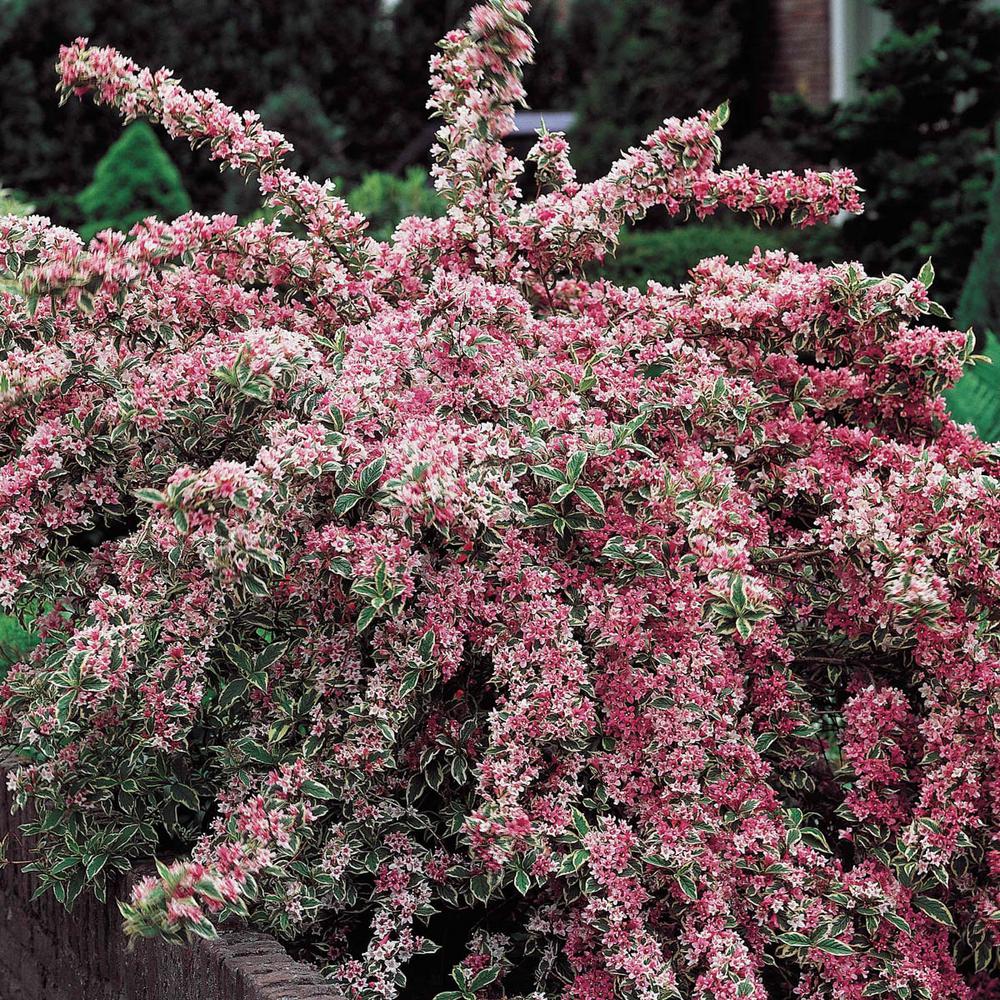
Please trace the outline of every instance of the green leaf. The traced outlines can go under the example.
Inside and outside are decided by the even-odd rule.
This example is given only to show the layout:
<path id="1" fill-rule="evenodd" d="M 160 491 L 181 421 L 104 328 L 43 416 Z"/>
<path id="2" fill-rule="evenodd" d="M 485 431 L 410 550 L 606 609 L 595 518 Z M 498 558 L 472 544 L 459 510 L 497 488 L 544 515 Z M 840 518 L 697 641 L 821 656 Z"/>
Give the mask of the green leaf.
<path id="1" fill-rule="evenodd" d="M 676 876 L 676 880 L 683 893 L 689 898 L 693 900 L 698 900 L 698 894 L 697 887 L 693 879 L 686 875 L 680 874 Z"/>
<path id="2" fill-rule="evenodd" d="M 335 798 L 335 794 L 325 785 L 312 779 L 309 779 L 302 783 L 301 789 L 304 794 L 311 798 L 319 800 L 331 800 Z"/>
<path id="3" fill-rule="evenodd" d="M 807 948 L 811 946 L 811 942 L 809 938 L 800 933 L 792 932 L 778 935 L 778 941 L 793 948 Z"/>
<path id="4" fill-rule="evenodd" d="M 64 821 L 65 811 L 57 809 L 46 812 L 40 824 L 40 829 L 44 832 L 50 832 L 58 827 Z"/>
<path id="5" fill-rule="evenodd" d="M 241 647 L 234 643 L 224 643 L 222 646 L 223 651 L 232 664 L 242 673 L 246 673 L 250 671 L 251 667 L 251 660 L 249 654 Z"/>
<path id="6" fill-rule="evenodd" d="M 588 457 L 587 452 L 577 451 L 569 459 L 567 465 L 567 479 L 575 483 L 580 477 L 586 464 Z"/>
<path id="7" fill-rule="evenodd" d="M 422 659 L 426 661 L 430 660 L 434 649 L 436 638 L 434 631 L 430 628 L 422 636 L 419 646 L 419 653 Z"/>
<path id="8" fill-rule="evenodd" d="M 225 898 L 219 890 L 214 880 L 210 878 L 204 877 L 196 882 L 194 887 L 197 892 L 209 898 L 218 902 L 226 902 Z"/>
<path id="9" fill-rule="evenodd" d="M 345 493 L 338 496 L 334 504 L 334 514 L 341 516 L 350 511 L 361 499 L 361 494 L 351 492 Z"/>
<path id="10" fill-rule="evenodd" d="M 522 870 L 518 870 L 515 874 L 514 879 L 514 885 L 517 891 L 523 896 L 527 894 L 531 886 L 531 881 L 529 875 Z"/>
<path id="11" fill-rule="evenodd" d="M 532 470 L 533 474 L 537 477 L 560 483 L 565 483 L 565 476 L 561 471 L 551 466 L 542 464 L 544 465 L 533 466 Z"/>
<path id="12" fill-rule="evenodd" d="M 359 614 L 356 624 L 356 630 L 360 633 L 364 631 L 372 622 L 376 616 L 377 612 L 375 608 L 369 605 L 363 608 Z"/>
<path id="13" fill-rule="evenodd" d="M 270 765 L 276 763 L 276 758 L 262 746 L 253 740 L 245 737 L 237 742 L 236 747 L 246 756 L 255 761 L 266 765 Z"/>
<path id="14" fill-rule="evenodd" d="M 149 488 L 145 488 L 136 491 L 134 495 L 138 500 L 149 504 L 166 503 L 166 496 L 161 492 L 157 490 Z"/>
<path id="15" fill-rule="evenodd" d="M 473 878 L 470 883 L 470 889 L 474 898 L 480 902 L 486 902 L 490 895 L 490 884 L 487 878 L 481 875 Z"/>
<path id="16" fill-rule="evenodd" d="M 215 927 L 208 918 L 202 918 L 201 920 L 193 921 L 189 924 L 189 931 L 199 937 L 209 940 L 216 940 L 218 937 L 218 933 Z"/>
<path id="17" fill-rule="evenodd" d="M 359 481 L 361 492 L 366 492 L 380 480 L 384 471 L 387 461 L 385 457 L 380 457 L 367 465 L 360 474 Z"/>
<path id="18" fill-rule="evenodd" d="M 237 678 L 226 685 L 219 695 L 218 704 L 219 709 L 225 709 L 244 696 L 249 686 L 248 681 L 244 678 Z"/>
<path id="19" fill-rule="evenodd" d="M 197 811 L 199 807 L 199 799 L 195 790 L 189 786 L 181 784 L 175 784 L 170 787 L 169 795 L 172 800 L 178 802 L 193 811 Z"/>
<path id="20" fill-rule="evenodd" d="M 730 104 L 728 98 L 714 110 L 709 119 L 709 127 L 714 131 L 718 131 L 728 122 L 730 115 Z"/>
<path id="21" fill-rule="evenodd" d="M 499 966 L 491 966 L 478 972 L 468 984 L 468 991 L 474 993 L 496 981 L 499 975 Z"/>
<path id="22" fill-rule="evenodd" d="M 815 849 L 828 854 L 833 853 L 825 836 L 819 829 L 811 828 L 802 828 L 802 838 L 804 842 Z"/>
<path id="23" fill-rule="evenodd" d="M 747 601 L 743 579 L 741 575 L 735 574 L 732 579 L 730 590 L 730 597 L 733 608 L 741 615 L 747 609 Z"/>
<path id="24" fill-rule="evenodd" d="M 581 502 L 596 513 L 603 516 L 605 513 L 605 507 L 603 501 L 596 491 L 590 487 L 584 486 L 578 486 L 575 491 L 575 494 Z"/>
<path id="25" fill-rule="evenodd" d="M 929 258 L 922 266 L 918 275 L 918 281 L 927 288 L 930 288 L 934 281 L 935 277 L 935 271 L 933 266 L 932 259 Z"/>
<path id="26" fill-rule="evenodd" d="M 893 913 L 886 913 L 882 915 L 884 919 L 888 921 L 891 925 L 909 935 L 912 935 L 912 929 L 907 921 L 901 917 Z"/>
<path id="27" fill-rule="evenodd" d="M 937 923 L 953 929 L 955 928 L 953 916 L 947 906 L 937 898 L 921 895 L 915 895 L 912 900 L 914 906 Z"/>
<path id="28" fill-rule="evenodd" d="M 825 953 L 836 956 L 845 956 L 853 954 L 854 950 L 850 945 L 845 942 L 831 938 L 825 938 L 817 942 L 814 946 Z"/>
<path id="29" fill-rule="evenodd" d="M 59 876 L 64 874 L 69 871 L 78 867 L 81 860 L 79 857 L 69 857 L 62 859 L 55 863 L 51 869 L 51 874 L 55 876 Z"/>
<path id="30" fill-rule="evenodd" d="M 564 483 L 557 487 L 555 491 L 551 495 L 550 500 L 554 503 L 559 503 L 574 492 L 575 486 L 571 481 L 570 483 Z"/>
<path id="31" fill-rule="evenodd" d="M 284 642 L 276 642 L 270 644 L 257 654 L 254 661 L 254 668 L 258 671 L 264 671 L 271 667 L 286 651 L 288 647 L 288 643 Z"/>
<path id="32" fill-rule="evenodd" d="M 104 867 L 109 861 L 107 854 L 99 854 L 88 861 L 86 870 L 87 874 L 87 881 L 91 882 L 104 871 Z"/>
<path id="33" fill-rule="evenodd" d="M 672 866 L 667 860 L 661 857 L 653 855 L 644 856 L 642 860 L 647 864 L 661 868 L 668 868 Z"/>

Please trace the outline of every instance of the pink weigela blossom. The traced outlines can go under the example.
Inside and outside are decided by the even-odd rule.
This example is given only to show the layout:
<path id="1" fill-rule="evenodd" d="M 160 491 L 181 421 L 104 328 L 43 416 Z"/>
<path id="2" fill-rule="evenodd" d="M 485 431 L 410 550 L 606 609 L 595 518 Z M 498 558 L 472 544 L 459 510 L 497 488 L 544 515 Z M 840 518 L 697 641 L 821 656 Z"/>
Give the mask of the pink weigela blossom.
<path id="1" fill-rule="evenodd" d="M 524 202 L 518 188 L 524 169 L 504 145 L 532 47 L 523 0 L 492 0 L 446 38 L 431 64 L 437 186 L 450 208 L 443 219 L 408 219 L 382 244 L 333 191 L 282 166 L 290 146 L 251 115 L 82 39 L 61 51 L 62 88 L 159 124 L 259 183 L 271 221 L 190 215 L 82 240 L 38 217 L 0 219 L 0 260 L 21 290 L 0 292 L 0 603 L 32 618 L 41 643 L 0 686 L 0 734 L 20 763 L 9 777 L 19 803 L 36 809 L 40 879 L 64 902 L 165 843 L 187 843 L 191 855 L 141 883 L 124 909 L 129 932 L 178 940 L 238 914 L 295 942 L 353 1000 L 389 1000 L 403 989 L 412 959 L 448 945 L 457 997 L 682 998 L 976 998 L 1000 991 L 1000 485 L 997 453 L 949 419 L 940 395 L 970 359 L 971 339 L 931 323 L 944 314 L 926 295 L 933 275 L 869 277 L 856 265 L 812 266 L 783 251 L 702 261 L 682 287 L 621 288 L 585 274 L 649 208 L 700 219 L 722 209 L 806 226 L 861 207 L 851 172 L 776 174 L 717 167 L 726 109 L 665 122 L 593 184 L 576 180 L 564 136 L 544 132 L 529 156 L 541 194 Z"/>

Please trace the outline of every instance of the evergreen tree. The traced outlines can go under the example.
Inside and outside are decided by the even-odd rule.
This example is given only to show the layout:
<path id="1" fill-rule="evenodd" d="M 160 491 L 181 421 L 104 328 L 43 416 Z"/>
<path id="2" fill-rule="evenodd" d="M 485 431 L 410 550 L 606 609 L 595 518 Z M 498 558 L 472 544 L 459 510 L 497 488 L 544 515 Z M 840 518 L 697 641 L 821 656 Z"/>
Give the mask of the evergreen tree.
<path id="1" fill-rule="evenodd" d="M 880 0 L 879 5 L 893 16 L 893 26 L 859 75 L 859 97 L 825 110 L 810 109 L 798 98 L 782 98 L 777 105 L 776 127 L 812 162 L 838 161 L 855 169 L 866 192 L 867 212 L 843 225 L 844 254 L 861 259 L 869 269 L 916 274 L 922 262 L 933 255 L 937 272 L 934 295 L 953 309 L 983 231 L 992 165 L 990 149 L 993 125 L 1000 113 L 1000 12 L 976 0 Z"/>
<path id="2" fill-rule="evenodd" d="M 80 228 L 81 235 L 87 240 L 101 230 L 109 228 L 126 231 L 143 218 L 152 215 L 169 220 L 190 210 L 191 204 L 178 171 L 160 144 L 155 133 L 145 122 L 137 121 L 128 126 L 97 165 L 92 183 L 79 194 L 78 204 L 85 221 Z"/>
<path id="3" fill-rule="evenodd" d="M 428 173 L 419 167 L 413 166 L 408 169 L 403 177 L 379 171 L 369 173 L 357 187 L 347 192 L 346 199 L 352 210 L 364 215 L 369 221 L 369 232 L 375 239 L 388 240 L 401 220 L 413 216 L 434 218 L 444 214 L 447 205 L 431 185 Z"/>
<path id="4" fill-rule="evenodd" d="M 319 179 L 337 176 L 350 170 L 345 151 L 347 138 L 345 127 L 330 117 L 314 91 L 303 84 L 291 84 L 266 97 L 260 108 L 261 117 L 268 127 L 289 136 L 296 136 L 293 154 L 285 161 L 290 168 L 304 171 Z"/>

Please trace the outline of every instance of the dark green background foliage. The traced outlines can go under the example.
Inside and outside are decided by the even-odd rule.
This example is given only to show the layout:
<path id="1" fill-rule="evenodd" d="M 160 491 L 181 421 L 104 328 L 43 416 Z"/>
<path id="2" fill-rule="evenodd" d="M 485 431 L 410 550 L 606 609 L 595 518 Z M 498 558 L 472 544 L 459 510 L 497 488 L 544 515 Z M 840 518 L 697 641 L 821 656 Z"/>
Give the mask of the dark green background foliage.
<path id="1" fill-rule="evenodd" d="M 976 0 L 880 0 L 879 5 L 891 14 L 895 27 L 882 41 L 859 77 L 860 96 L 838 107 L 816 110 L 791 97 L 778 102 L 777 129 L 808 159 L 823 163 L 835 160 L 854 168 L 866 192 L 866 214 L 845 224 L 842 231 L 846 254 L 861 259 L 870 270 L 916 274 L 922 262 L 933 255 L 937 276 L 934 295 L 953 309 L 982 233 L 992 166 L 992 128 L 1000 113 L 1000 12 Z"/>
<path id="2" fill-rule="evenodd" d="M 987 333 L 982 360 L 968 370 L 956 387 L 947 393 L 948 407 L 957 422 L 973 424 L 981 438 L 988 441 L 1000 441 L 1000 341 L 994 333 Z"/>
<path id="3" fill-rule="evenodd" d="M 723 222 L 657 230 L 651 229 L 630 230 L 622 233 L 621 242 L 614 257 L 607 257 L 600 267 L 593 269 L 592 277 L 603 276 L 619 284 L 632 285 L 643 288 L 650 279 L 669 285 L 679 285 L 687 280 L 690 269 L 704 258 L 723 255 L 731 262 L 746 262 L 758 246 L 764 251 L 782 248 L 790 250 L 806 260 L 828 261 L 837 254 L 836 232 L 829 227 L 810 231 L 757 229 L 750 225 Z"/>
<path id="4" fill-rule="evenodd" d="M 167 0 L 150 4 L 123 0 L 0 0 L 0 175 L 7 185 L 28 191 L 41 208 L 72 221 L 74 195 L 87 183 L 97 161 L 121 132 L 116 115 L 85 102 L 71 102 L 60 110 L 55 99 L 55 62 L 59 45 L 83 34 L 96 43 L 116 45 L 143 65 L 170 66 L 190 87 L 215 89 L 234 108 L 260 108 L 269 102 L 274 125 L 287 127 L 293 142 L 303 150 L 299 164 L 320 174 L 332 155 L 358 165 L 358 172 L 393 144 L 379 110 L 391 103 L 380 31 L 379 0 L 254 0 L 242 4 L 227 0 Z M 245 209 L 256 203 L 256 192 L 224 178 L 201 154 L 191 153 L 185 144 L 168 143 L 167 149 L 180 168 L 196 208 L 205 211 Z M 321 108 L 326 135 L 318 137 L 311 111 Z M 339 127 L 337 142 L 328 148 L 329 129 Z M 425 64 L 426 52 L 412 58 Z"/>
<path id="5" fill-rule="evenodd" d="M 136 121 L 128 126 L 97 165 L 92 182 L 79 194 L 78 203 L 83 219 L 79 232 L 86 240 L 105 228 L 127 231 L 138 221 L 152 214 L 167 221 L 189 210 L 191 205 L 179 172 L 164 150 L 152 128 L 146 122 Z"/>
<path id="6" fill-rule="evenodd" d="M 74 197 L 86 185 L 97 162 L 121 131 L 115 115 L 85 102 L 72 102 L 60 110 L 55 99 L 55 64 L 59 45 L 85 34 L 96 44 L 113 44 L 143 65 L 171 67 L 191 88 L 213 88 L 232 107 L 258 109 L 269 126 L 285 132 L 297 149 L 291 165 L 319 178 L 340 175 L 356 182 L 370 169 L 394 169 L 411 143 L 411 161 L 421 159 L 429 148 L 427 62 L 438 38 L 462 22 L 471 4 L 463 0 L 403 0 L 387 12 L 379 0 L 251 0 L 165 0 L 151 4 L 124 0 L 0 0 L 0 176 L 6 185 L 27 192 L 42 210 L 69 224 L 79 224 Z M 554 5 L 543 1 L 531 15 L 547 57 L 529 70 L 527 82 L 535 107 L 569 106 L 584 53 L 566 41 L 567 26 L 556 16 Z M 195 207 L 201 211 L 251 211 L 257 201 L 256 191 L 223 175 L 185 145 L 164 140 L 170 156 L 179 167 Z"/>
<path id="7" fill-rule="evenodd" d="M 18 623 L 14 618 L 8 616 L 0 615 L 0 680 L 5 677 L 10 664 L 18 661 L 31 649 L 35 641 Z"/>
<path id="8" fill-rule="evenodd" d="M 728 140 L 758 123 L 751 96 L 760 68 L 755 64 L 761 48 L 753 43 L 752 22 L 761 20 L 744 0 L 673 0 L 577 0 L 577 34 L 593 51 L 578 106 L 574 140 L 575 161 L 584 176 L 601 175 L 622 150 L 640 141 L 667 116 L 686 117 L 730 99 L 733 110 Z"/>
<path id="9" fill-rule="evenodd" d="M 993 441 L 1000 440 L 1000 326 L 1000 125 L 997 129 L 997 148 L 992 186 L 990 191 L 986 226 L 982 240 L 963 288 L 955 319 L 962 328 L 972 326 L 984 343 L 983 353 L 986 358 L 967 373 L 959 384 L 949 395 L 949 407 L 957 420 L 974 424 L 983 439 Z"/>
<path id="10" fill-rule="evenodd" d="M 979 332 L 992 331 L 1000 334 L 1000 125 L 996 132 L 996 149 L 992 184 L 988 198 L 987 217 L 981 244 L 975 255 L 963 288 L 955 318 L 962 327 L 971 326 Z"/>

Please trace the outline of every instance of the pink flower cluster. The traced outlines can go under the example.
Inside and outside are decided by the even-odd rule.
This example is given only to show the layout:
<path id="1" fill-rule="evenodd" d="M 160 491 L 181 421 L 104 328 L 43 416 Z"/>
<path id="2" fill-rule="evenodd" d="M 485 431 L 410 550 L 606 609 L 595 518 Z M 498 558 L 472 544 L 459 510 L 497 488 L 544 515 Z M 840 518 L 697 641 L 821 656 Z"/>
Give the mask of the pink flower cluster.
<path id="1" fill-rule="evenodd" d="M 61 54 L 62 88 L 153 120 L 258 181 L 275 217 L 247 224 L 192 214 L 82 241 L 40 218 L 0 218 L 0 260 L 20 290 L 0 292 L 0 602 L 33 621 L 41 643 L 0 685 L 0 740 L 21 762 L 10 781 L 44 846 L 37 877 L 64 902 L 164 845 L 187 844 L 191 855 L 140 884 L 124 911 L 129 932 L 179 940 L 235 915 L 276 931 L 317 962 L 352 1000 L 391 1000 L 440 944 L 459 956 L 447 1000 L 509 997 L 980 1000 L 1000 990 L 1000 471 L 997 452 L 949 420 L 940 395 L 971 357 L 972 338 L 936 326 L 929 265 L 917 279 L 866 275 L 857 265 L 813 266 L 781 251 L 700 262 L 682 287 L 625 288 L 584 280 L 580 266 L 613 250 L 621 226 L 655 207 L 700 218 L 722 209 L 808 225 L 860 207 L 852 175 L 718 169 L 719 135 L 727 110 L 666 122 L 594 184 L 578 183 L 563 135 L 543 133 L 530 155 L 542 193 L 533 203 L 520 199 L 521 165 L 503 145 L 532 45 L 523 0 L 492 0 L 445 40 L 432 65 L 432 108 L 441 116 L 435 181 L 451 205 L 445 218 L 405 220 L 389 243 L 377 243 L 334 193 L 280 166 L 288 144 L 249 115 L 80 39 Z"/>

